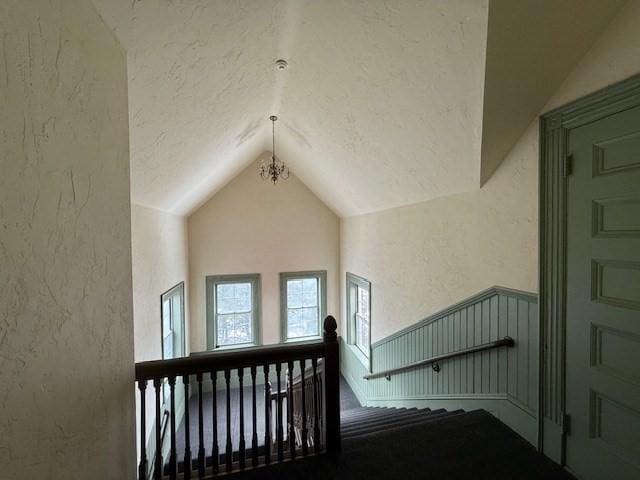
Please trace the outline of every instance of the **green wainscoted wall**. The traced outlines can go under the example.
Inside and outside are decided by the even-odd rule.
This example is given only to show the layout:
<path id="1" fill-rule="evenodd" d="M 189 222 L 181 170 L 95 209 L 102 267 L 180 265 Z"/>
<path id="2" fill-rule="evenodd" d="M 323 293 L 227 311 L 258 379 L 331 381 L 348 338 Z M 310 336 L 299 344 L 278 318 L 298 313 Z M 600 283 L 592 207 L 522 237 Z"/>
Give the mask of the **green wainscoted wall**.
<path id="1" fill-rule="evenodd" d="M 433 356 L 477 345 L 509 336 L 516 342 L 513 348 L 500 348 L 443 361 L 439 373 L 428 366 L 392 376 L 390 381 L 385 379 L 363 380 L 368 370 L 353 352 L 351 347 L 341 340 L 341 371 L 362 405 L 420 407 L 473 410 L 480 407 L 489 411 L 533 444 L 537 445 L 538 366 L 538 304 L 537 295 L 500 287 L 493 287 L 377 342 L 372 345 L 373 372 L 400 366 Z"/>

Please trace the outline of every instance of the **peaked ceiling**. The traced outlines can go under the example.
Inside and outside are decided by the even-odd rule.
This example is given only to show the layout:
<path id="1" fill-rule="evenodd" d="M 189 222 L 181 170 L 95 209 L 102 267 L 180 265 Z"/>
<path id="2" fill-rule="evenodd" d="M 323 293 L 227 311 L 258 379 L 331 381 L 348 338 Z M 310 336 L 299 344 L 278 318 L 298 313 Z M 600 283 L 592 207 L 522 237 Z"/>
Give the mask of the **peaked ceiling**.
<path id="1" fill-rule="evenodd" d="M 106 22 L 112 27 L 128 52 L 132 202 L 179 214 L 190 213 L 266 149 L 271 149 L 269 114 L 279 114 L 276 148 L 298 177 L 339 215 L 345 216 L 407 204 L 478 187 L 487 4 L 486 0 L 374 2 L 366 0 L 337 1 L 267 0 L 245 1 L 93 0 Z M 289 69 L 279 72 L 272 63 L 280 57 L 289 61 Z"/>
<path id="2" fill-rule="evenodd" d="M 269 114 L 278 114 L 277 153 L 306 185 L 340 216 L 372 212 L 480 188 L 481 169 L 492 171 L 498 165 L 481 166 L 481 154 L 487 147 L 487 139 L 483 142 L 483 110 L 487 116 L 487 101 L 500 105 L 499 95 L 485 96 L 485 71 L 488 23 L 498 29 L 510 29 L 507 21 L 489 21 L 488 0 L 405 0 L 401 1 L 341 0 L 93 0 L 106 22 L 111 26 L 128 53 L 132 202 L 177 214 L 189 214 L 271 146 Z M 492 33 L 490 45 L 494 59 L 504 41 L 530 43 L 532 39 Z M 516 55 L 507 55 L 497 74 L 487 75 L 487 81 L 495 82 L 523 61 Z M 510 147 L 532 118 L 524 125 L 520 114 L 518 128 L 510 131 L 507 140 L 497 134 L 493 136 Z M 581 43 L 591 44 L 598 25 L 569 30 L 569 35 L 591 35 Z M 509 124 L 509 109 L 492 108 L 496 117 L 507 116 L 494 125 Z M 492 3 L 492 15 L 499 19 L 501 10 L 515 11 L 502 0 L 497 11 Z M 287 59 L 290 67 L 280 72 L 273 64 L 279 58 Z M 573 5 L 580 3 L 593 7 L 600 0 L 566 0 Z M 538 99 L 549 94 L 530 81 Z M 575 11 L 576 16 L 591 14 L 588 8 Z M 549 30 L 563 42 L 563 31 Z M 559 82 L 564 78 L 561 72 L 552 81 Z M 537 0 L 522 0 L 533 5 Z"/>

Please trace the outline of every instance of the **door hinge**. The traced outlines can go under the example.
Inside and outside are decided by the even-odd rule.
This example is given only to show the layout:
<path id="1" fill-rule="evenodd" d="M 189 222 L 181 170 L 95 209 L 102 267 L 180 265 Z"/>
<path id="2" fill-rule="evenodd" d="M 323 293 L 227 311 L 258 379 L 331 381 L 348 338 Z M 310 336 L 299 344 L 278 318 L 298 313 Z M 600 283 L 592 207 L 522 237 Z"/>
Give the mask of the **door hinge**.
<path id="1" fill-rule="evenodd" d="M 566 436 L 571 434 L 571 418 L 569 414 L 564 413 L 562 416 L 562 426 L 561 424 L 562 430 L 562 434 Z"/>
<path id="2" fill-rule="evenodd" d="M 573 158 L 572 154 L 568 154 L 564 156 L 563 167 L 563 177 L 565 178 L 572 174 L 573 168 Z"/>

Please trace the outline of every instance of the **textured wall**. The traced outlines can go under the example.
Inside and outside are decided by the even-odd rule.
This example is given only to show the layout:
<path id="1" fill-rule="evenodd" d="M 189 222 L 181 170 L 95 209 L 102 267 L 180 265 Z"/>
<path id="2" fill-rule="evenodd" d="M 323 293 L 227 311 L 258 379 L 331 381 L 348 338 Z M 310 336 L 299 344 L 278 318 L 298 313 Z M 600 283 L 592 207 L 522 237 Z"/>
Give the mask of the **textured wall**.
<path id="1" fill-rule="evenodd" d="M 188 252 L 187 223 L 185 218 L 137 205 L 132 205 L 132 251 L 133 273 L 133 298 L 135 353 L 136 362 L 161 358 L 161 328 L 160 295 L 179 283 L 185 281 L 185 302 L 188 307 L 188 290 L 186 286 L 188 279 Z M 188 310 L 184 317 L 188 318 Z"/>
<path id="2" fill-rule="evenodd" d="M 339 308 L 339 218 L 292 174 L 288 180 L 280 182 L 275 186 L 259 179 L 257 162 L 251 165 L 189 218 L 189 238 L 191 351 L 204 350 L 206 345 L 205 277 L 209 275 L 248 273 L 260 273 L 262 285 L 262 343 L 280 342 L 280 315 L 279 272 L 315 270 L 327 270 L 327 313 L 337 315 Z"/>
<path id="3" fill-rule="evenodd" d="M 0 96 L 0 266 L 0 476 L 4 479 L 129 479 L 135 476 L 133 342 L 126 56 L 88 0 L 3 0 L 0 4 Z"/>
<path id="4" fill-rule="evenodd" d="M 136 362 L 161 358 L 161 318 L 160 295 L 180 282 L 185 282 L 185 320 L 188 340 L 188 258 L 187 223 L 185 217 L 180 217 L 133 204 L 131 221 L 132 225 L 133 301 L 135 356 Z M 150 448 L 155 449 L 154 439 L 149 437 L 154 428 L 155 414 L 154 408 L 149 408 L 146 417 L 146 438 L 151 441 Z M 155 403 L 154 391 L 150 383 L 147 388 L 146 404 L 151 406 Z M 136 405 L 139 412 L 139 398 Z"/>
<path id="5" fill-rule="evenodd" d="M 341 267 L 343 284 L 346 271 L 362 276 L 372 281 L 372 339 L 376 341 L 394 332 L 479 291 L 495 285 L 502 285 L 527 291 L 537 291 L 537 146 L 535 132 L 530 128 L 528 134 L 480 191 L 446 197 L 410 206 L 341 220 Z"/>

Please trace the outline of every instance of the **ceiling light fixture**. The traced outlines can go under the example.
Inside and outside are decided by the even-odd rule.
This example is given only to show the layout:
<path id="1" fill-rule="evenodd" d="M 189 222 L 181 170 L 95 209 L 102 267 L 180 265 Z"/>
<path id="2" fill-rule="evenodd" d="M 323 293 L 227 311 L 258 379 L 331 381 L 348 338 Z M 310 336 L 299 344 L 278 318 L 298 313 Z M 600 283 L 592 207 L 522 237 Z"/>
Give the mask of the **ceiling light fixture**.
<path id="1" fill-rule="evenodd" d="M 275 157 L 275 123 L 279 117 L 272 115 L 268 118 L 272 121 L 272 153 L 270 161 L 268 163 L 263 159 L 259 170 L 260 176 L 263 180 L 271 180 L 275 186 L 279 179 L 286 180 L 289 176 L 289 170 L 283 162 Z"/>

